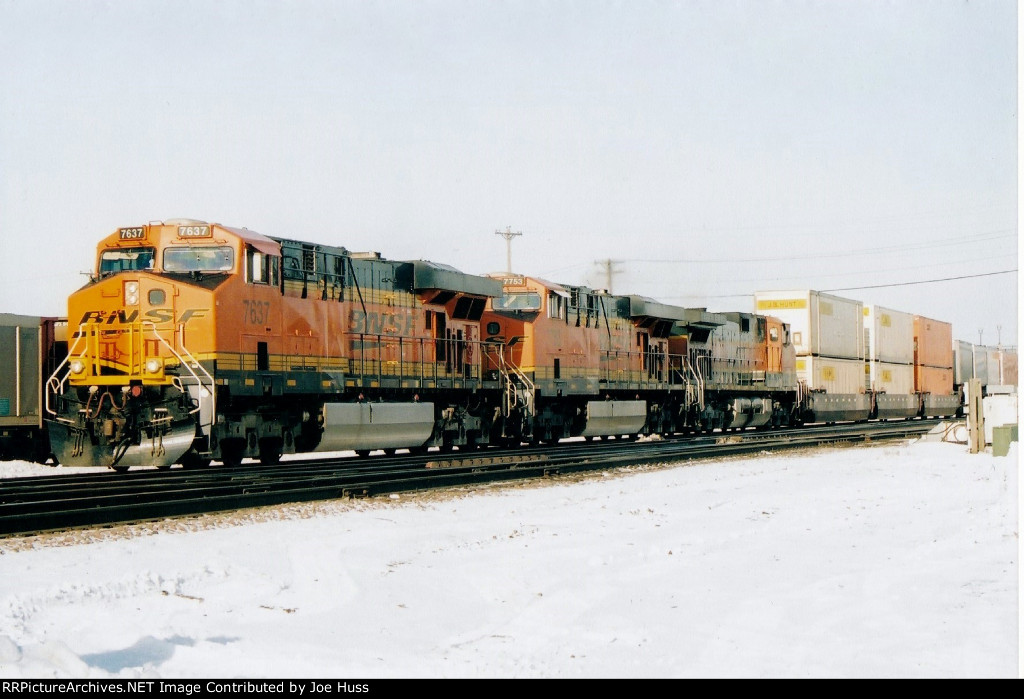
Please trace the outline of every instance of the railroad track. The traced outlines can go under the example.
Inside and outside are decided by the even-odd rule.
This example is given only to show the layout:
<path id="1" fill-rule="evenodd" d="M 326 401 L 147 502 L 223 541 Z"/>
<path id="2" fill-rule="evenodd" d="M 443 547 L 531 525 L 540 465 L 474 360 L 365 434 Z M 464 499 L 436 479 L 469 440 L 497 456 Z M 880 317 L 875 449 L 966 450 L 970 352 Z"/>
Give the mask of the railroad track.
<path id="1" fill-rule="evenodd" d="M 920 435 L 935 428 L 941 420 L 912 420 L 821 426 L 781 431 L 743 431 L 651 440 L 607 440 L 600 442 L 571 442 L 532 448 L 374 457 L 289 461 L 272 467 L 250 464 L 232 468 L 149 470 L 118 474 L 111 471 L 75 475 L 1 479 L 0 484 L 0 536 L 5 537 L 96 526 L 139 522 L 281 504 L 347 498 L 363 498 L 393 493 L 548 477 L 624 466 L 679 461 L 830 444 L 905 438 Z"/>

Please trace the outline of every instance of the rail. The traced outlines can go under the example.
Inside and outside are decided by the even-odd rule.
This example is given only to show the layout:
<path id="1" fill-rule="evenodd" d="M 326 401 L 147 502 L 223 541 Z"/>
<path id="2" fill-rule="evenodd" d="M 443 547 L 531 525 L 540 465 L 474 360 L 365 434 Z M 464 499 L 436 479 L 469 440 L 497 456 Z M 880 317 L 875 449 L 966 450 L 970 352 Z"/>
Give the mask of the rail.
<path id="1" fill-rule="evenodd" d="M 898 422 L 863 424 L 775 432 L 743 431 L 660 441 L 615 441 L 592 443 L 564 443 L 543 449 L 479 451 L 457 457 L 439 453 L 374 457 L 374 467 L 367 469 L 365 460 L 348 457 L 266 466 L 215 467 L 200 469 L 151 470 L 119 475 L 108 472 L 0 480 L 0 536 L 24 535 L 56 530 L 152 520 L 295 502 L 309 502 L 349 497 L 365 497 L 418 490 L 540 478 L 648 463 L 666 463 L 841 442 L 872 442 L 921 434 L 940 424 L 940 420 L 909 420 Z"/>

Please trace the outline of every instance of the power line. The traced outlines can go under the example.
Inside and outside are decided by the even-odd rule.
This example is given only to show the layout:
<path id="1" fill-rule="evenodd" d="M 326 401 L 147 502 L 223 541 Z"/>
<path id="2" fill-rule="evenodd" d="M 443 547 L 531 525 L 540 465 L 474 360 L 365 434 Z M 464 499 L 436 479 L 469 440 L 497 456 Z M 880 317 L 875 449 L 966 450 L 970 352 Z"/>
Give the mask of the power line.
<path id="1" fill-rule="evenodd" d="M 826 292 L 860 290 L 893 287 L 906 286 L 949 281 L 992 276 L 1004 274 L 1016 273 L 1018 270 L 1015 268 L 1010 270 L 995 272 L 944 278 L 909 282 L 904 282 L 866 286 L 826 289 L 820 290 Z"/>
<path id="2" fill-rule="evenodd" d="M 829 292 L 859 290 L 916 285 L 999 275 L 1005 274 L 1016 273 L 1017 269 L 953 277 L 916 281 L 853 287 L 826 289 L 817 289 L 820 291 Z M 735 293 L 731 294 L 688 294 L 682 295 L 660 296 L 663 300 L 674 299 L 694 298 L 717 299 L 752 297 L 754 293 Z"/>
<path id="3" fill-rule="evenodd" d="M 1008 229 L 974 235 L 969 237 L 961 236 L 924 242 L 899 245 L 875 247 L 832 253 L 814 253 L 803 255 L 789 255 L 773 257 L 745 258 L 678 259 L 652 259 L 638 258 L 622 260 L 626 262 L 649 263 L 694 264 L 751 263 L 827 258 L 850 257 L 903 250 L 928 249 L 939 247 L 969 244 L 973 245 L 980 241 L 991 241 L 1006 238 L 1017 238 L 1016 232 Z"/>

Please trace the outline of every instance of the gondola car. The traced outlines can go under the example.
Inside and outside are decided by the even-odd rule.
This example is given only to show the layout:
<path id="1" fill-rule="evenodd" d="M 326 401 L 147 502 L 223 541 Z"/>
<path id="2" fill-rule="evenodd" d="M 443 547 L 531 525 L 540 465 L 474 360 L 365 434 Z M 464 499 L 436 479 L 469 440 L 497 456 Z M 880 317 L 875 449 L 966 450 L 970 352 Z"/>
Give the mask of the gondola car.
<path id="1" fill-rule="evenodd" d="M 27 460 L 45 463 L 52 459 L 49 437 L 44 415 L 44 382 L 66 355 L 66 318 L 42 317 L 0 313 L 0 460 Z"/>

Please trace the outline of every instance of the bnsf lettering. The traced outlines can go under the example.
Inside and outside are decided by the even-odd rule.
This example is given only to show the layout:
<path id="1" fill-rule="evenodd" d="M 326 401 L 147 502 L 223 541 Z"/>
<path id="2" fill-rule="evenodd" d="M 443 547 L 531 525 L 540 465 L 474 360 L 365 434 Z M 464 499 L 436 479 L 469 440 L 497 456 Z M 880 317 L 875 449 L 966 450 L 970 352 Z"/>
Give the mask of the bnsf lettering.
<path id="1" fill-rule="evenodd" d="M 413 335 L 415 328 L 415 318 L 413 314 L 408 312 L 401 312 L 395 313 L 371 311 L 365 313 L 360 310 L 350 310 L 349 332 L 369 334 L 397 334 L 407 336 Z"/>
<path id="2" fill-rule="evenodd" d="M 174 321 L 174 314 L 172 309 L 150 309 L 140 316 L 138 310 L 133 310 L 129 313 L 124 310 L 109 311 L 97 310 L 86 311 L 78 324 L 102 324 L 113 325 L 128 324 L 143 321 L 158 323 L 166 323 Z M 185 309 L 178 318 L 176 323 L 187 323 L 190 319 L 205 317 L 211 309 Z"/>
<path id="3" fill-rule="evenodd" d="M 117 323 L 122 324 L 134 322 L 138 319 L 138 310 L 133 310 L 130 315 L 125 310 L 118 310 L 118 311 L 107 313 L 103 311 L 88 311 L 84 314 L 80 324 L 90 323 L 97 324 L 112 324 Z"/>

